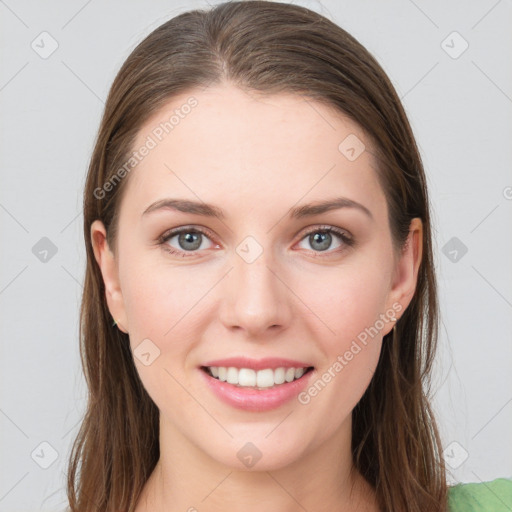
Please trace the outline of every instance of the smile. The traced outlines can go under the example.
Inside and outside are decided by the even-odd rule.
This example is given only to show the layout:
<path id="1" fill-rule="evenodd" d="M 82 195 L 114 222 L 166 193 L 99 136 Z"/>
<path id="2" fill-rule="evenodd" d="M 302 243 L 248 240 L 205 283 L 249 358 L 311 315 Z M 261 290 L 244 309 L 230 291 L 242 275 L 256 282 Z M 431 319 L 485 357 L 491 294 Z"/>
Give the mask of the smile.
<path id="1" fill-rule="evenodd" d="M 207 362 L 198 368 L 200 375 L 214 398 L 234 408 L 246 411 L 257 412 L 263 412 L 281 407 L 295 398 L 306 388 L 316 372 L 314 367 L 304 362 L 278 358 L 268 358 L 260 360 L 238 357 Z"/>

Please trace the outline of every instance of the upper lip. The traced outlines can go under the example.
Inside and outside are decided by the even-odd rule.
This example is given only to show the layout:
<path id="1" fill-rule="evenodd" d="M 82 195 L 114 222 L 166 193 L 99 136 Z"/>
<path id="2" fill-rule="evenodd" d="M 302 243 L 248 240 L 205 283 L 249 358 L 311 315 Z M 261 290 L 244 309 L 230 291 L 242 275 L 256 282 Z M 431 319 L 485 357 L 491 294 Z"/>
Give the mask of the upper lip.
<path id="1" fill-rule="evenodd" d="M 246 357 L 235 357 L 233 358 L 219 359 L 206 362 L 201 366 L 210 367 L 224 367 L 247 368 L 255 370 L 274 369 L 282 367 L 287 368 L 293 367 L 294 368 L 308 368 L 313 366 L 311 364 L 295 360 L 280 358 L 273 358 L 253 359 Z"/>

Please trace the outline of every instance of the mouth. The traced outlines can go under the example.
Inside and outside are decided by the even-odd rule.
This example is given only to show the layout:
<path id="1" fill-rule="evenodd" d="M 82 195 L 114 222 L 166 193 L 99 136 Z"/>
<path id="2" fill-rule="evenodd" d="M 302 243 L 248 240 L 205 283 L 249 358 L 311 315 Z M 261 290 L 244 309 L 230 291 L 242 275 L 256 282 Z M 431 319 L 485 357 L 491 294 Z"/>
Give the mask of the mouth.
<path id="1" fill-rule="evenodd" d="M 245 356 L 236 356 L 228 358 L 205 361 L 197 369 L 208 389 L 219 399 L 233 408 L 253 412 L 264 412 L 279 408 L 293 401 L 310 383 L 316 372 L 315 367 L 306 359 L 301 360 L 276 357 L 267 357 L 258 359 Z"/>
<path id="2" fill-rule="evenodd" d="M 307 366 L 267 368 L 258 369 L 229 366 L 202 366 L 199 368 L 209 376 L 221 382 L 225 382 L 239 388 L 247 388 L 255 390 L 267 390 L 276 388 L 301 379 L 315 369 L 313 366 Z"/>

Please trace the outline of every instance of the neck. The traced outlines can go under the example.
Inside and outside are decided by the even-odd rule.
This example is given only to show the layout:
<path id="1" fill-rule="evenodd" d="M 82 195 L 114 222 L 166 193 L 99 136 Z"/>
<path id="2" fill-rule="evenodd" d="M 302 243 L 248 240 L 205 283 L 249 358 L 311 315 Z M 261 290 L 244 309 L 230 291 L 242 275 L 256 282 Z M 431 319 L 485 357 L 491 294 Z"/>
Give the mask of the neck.
<path id="1" fill-rule="evenodd" d="M 299 510 L 320 512 L 345 511 L 377 511 L 373 489 L 354 468 L 350 449 L 351 429 L 351 416 L 336 434 L 323 444 L 305 452 L 291 463 L 285 466 L 267 470 L 242 470 L 226 466 L 211 458 L 200 449 L 160 420 L 160 458 L 139 499 L 136 512 L 152 511 L 181 512 L 230 512 L 234 511 L 255 512 L 263 509 L 278 512 L 295 512 Z"/>

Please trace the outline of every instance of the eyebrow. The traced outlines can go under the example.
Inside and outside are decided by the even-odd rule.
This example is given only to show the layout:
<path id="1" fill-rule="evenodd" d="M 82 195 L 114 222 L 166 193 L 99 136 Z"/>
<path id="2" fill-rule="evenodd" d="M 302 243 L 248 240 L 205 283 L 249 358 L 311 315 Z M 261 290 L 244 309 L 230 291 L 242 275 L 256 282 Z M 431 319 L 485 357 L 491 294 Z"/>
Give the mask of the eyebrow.
<path id="1" fill-rule="evenodd" d="M 143 213 L 142 216 L 158 210 L 174 210 L 187 213 L 216 218 L 220 220 L 225 218 L 225 214 L 222 209 L 214 205 L 206 203 L 180 199 L 166 198 L 157 201 L 148 206 Z M 335 198 L 303 205 L 289 209 L 289 217 L 293 219 L 299 219 L 325 213 L 332 210 L 344 208 L 354 208 L 366 214 L 369 218 L 373 220 L 373 216 L 370 210 L 362 204 L 344 197 Z"/>

